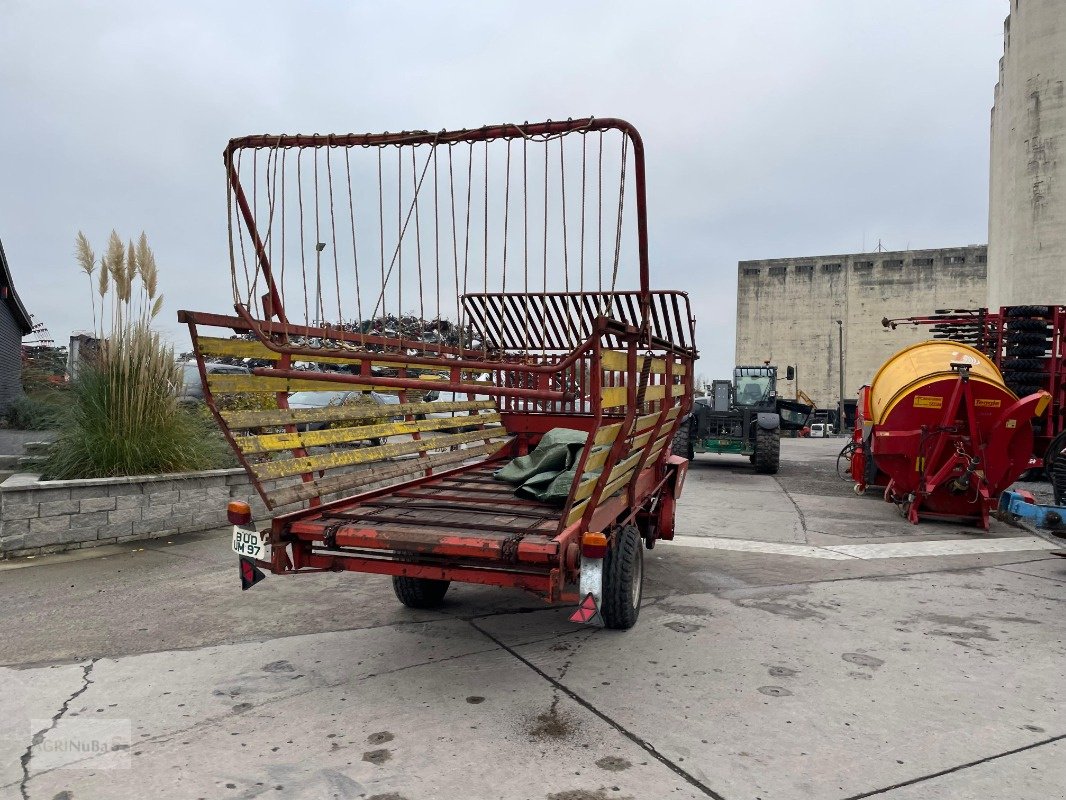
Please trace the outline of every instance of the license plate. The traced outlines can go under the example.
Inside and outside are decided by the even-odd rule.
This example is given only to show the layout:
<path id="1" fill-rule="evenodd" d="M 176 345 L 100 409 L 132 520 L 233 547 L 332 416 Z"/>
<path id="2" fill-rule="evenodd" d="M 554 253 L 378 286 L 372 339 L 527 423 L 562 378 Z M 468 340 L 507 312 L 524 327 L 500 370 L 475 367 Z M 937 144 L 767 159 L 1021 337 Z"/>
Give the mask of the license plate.
<path id="1" fill-rule="evenodd" d="M 232 540 L 232 550 L 239 555 L 265 561 L 269 561 L 271 557 L 271 547 L 266 538 L 266 534 L 242 528 L 234 525 Z"/>

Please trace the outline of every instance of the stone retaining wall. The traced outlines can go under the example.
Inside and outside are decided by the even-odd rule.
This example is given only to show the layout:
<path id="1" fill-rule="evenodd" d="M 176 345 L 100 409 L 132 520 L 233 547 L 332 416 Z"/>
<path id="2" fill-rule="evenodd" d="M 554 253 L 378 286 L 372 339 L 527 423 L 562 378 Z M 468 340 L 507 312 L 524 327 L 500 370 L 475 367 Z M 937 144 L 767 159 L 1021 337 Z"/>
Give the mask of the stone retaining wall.
<path id="1" fill-rule="evenodd" d="M 36 475 L 16 474 L 0 485 L 0 557 L 34 555 L 209 529 L 226 525 L 226 504 L 231 497 L 250 501 L 257 519 L 266 513 L 243 468 L 165 475 L 58 481 L 40 481 Z"/>

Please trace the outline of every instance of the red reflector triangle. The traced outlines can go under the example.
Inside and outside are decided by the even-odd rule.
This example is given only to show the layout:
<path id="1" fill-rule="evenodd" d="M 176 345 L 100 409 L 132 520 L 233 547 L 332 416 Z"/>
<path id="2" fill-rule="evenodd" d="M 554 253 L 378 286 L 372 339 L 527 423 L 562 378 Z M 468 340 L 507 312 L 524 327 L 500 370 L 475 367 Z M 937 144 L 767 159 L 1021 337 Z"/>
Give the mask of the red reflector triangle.
<path id="1" fill-rule="evenodd" d="M 588 623 L 599 612 L 593 595 L 589 593 L 570 617 L 570 621 L 578 623 Z"/>
<path id="2" fill-rule="evenodd" d="M 257 567 L 251 559 L 240 557 L 239 563 L 242 591 L 250 588 L 265 578 L 265 574 Z"/>

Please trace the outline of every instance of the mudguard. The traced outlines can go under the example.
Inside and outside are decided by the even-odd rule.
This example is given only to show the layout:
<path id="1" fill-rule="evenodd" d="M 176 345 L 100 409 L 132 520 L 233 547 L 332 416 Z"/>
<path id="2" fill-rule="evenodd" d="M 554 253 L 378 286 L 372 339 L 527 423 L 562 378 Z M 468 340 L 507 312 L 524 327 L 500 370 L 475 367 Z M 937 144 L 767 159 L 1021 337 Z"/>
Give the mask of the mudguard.
<path id="1" fill-rule="evenodd" d="M 757 416 L 757 421 L 758 427 L 767 430 L 774 430 L 780 428 L 780 417 L 778 413 L 764 412 L 760 412 Z"/>

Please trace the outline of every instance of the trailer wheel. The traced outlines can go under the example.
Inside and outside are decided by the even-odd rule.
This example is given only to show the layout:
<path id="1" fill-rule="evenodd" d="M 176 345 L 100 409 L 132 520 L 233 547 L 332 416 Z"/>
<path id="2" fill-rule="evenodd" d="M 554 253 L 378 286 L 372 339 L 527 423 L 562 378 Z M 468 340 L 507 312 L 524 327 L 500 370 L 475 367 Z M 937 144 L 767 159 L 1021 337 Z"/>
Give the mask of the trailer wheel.
<path id="1" fill-rule="evenodd" d="M 393 588 L 396 595 L 402 604 L 410 608 L 421 609 L 434 608 L 440 606 L 449 587 L 451 581 L 409 577 L 405 576 L 393 576 Z"/>
<path id="2" fill-rule="evenodd" d="M 756 472 L 762 474 L 775 474 L 779 471 L 780 453 L 780 429 L 768 430 L 757 428 L 754 461 Z"/>
<path id="3" fill-rule="evenodd" d="M 1058 486 L 1055 482 L 1056 464 L 1063 462 L 1058 471 L 1062 473 L 1064 481 L 1066 478 L 1066 430 L 1058 434 L 1048 447 L 1044 455 L 1044 467 L 1047 479 L 1055 486 Z M 1064 486 L 1062 491 L 1066 491 L 1066 486 Z M 1060 501 L 1056 499 L 1056 504 Z"/>
<path id="4" fill-rule="evenodd" d="M 643 549 L 640 533 L 635 525 L 627 525 L 617 530 L 613 544 L 606 554 L 603 571 L 603 599 L 601 613 L 606 629 L 629 629 L 637 622 L 642 596 L 643 570 Z"/>
<path id="5" fill-rule="evenodd" d="M 680 456 L 691 461 L 694 457 L 694 446 L 690 437 L 692 420 L 688 419 L 682 421 L 674 435 L 672 443 L 672 451 L 673 455 Z"/>

